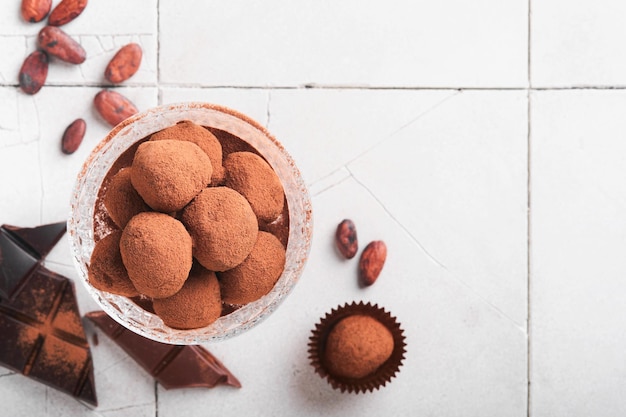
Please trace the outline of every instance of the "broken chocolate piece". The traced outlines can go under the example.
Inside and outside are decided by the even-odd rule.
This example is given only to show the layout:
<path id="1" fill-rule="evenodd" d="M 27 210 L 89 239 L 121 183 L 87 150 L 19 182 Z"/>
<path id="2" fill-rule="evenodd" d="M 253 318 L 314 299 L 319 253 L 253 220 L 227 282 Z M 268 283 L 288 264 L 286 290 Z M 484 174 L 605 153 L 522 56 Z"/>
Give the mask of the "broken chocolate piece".
<path id="1" fill-rule="evenodd" d="M 0 226 L 0 297 L 7 299 L 11 297 L 22 281 L 30 275 L 63 235 L 66 230 L 66 222 L 60 222 L 32 228 L 20 228 L 15 226 L 5 225 Z"/>
<path id="2" fill-rule="evenodd" d="M 66 226 L 64 222 L 29 228 L 22 228 L 6 225 L 0 226 L 0 336 L 0 365 L 21 373 L 93 405 L 97 405 L 91 355 L 78 310 L 73 284 L 70 280 L 43 267 L 41 262 L 66 231 Z"/>
<path id="3" fill-rule="evenodd" d="M 166 389 L 197 387 L 203 387 L 212 388 L 219 384 L 228 385 L 239 388 L 242 386 L 235 376 L 230 373 L 218 359 L 200 345 L 170 345 L 154 341 L 134 333 L 119 324 L 102 311 L 96 311 L 85 314 L 95 324 L 149 373 Z"/>
<path id="4" fill-rule="evenodd" d="M 93 405 L 97 405 L 91 354 L 80 319 L 73 284 L 70 280 L 49 270 L 37 263 L 19 285 L 12 298 L 0 297 L 0 365 L 21 373 Z M 2 263 L 9 261 L 5 256 Z"/>

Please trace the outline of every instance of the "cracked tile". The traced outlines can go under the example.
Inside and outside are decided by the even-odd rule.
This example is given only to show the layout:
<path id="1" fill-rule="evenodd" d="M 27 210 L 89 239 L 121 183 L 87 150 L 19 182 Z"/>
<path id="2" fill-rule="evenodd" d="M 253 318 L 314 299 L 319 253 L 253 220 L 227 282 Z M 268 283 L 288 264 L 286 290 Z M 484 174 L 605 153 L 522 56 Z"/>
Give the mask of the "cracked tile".
<path id="1" fill-rule="evenodd" d="M 527 30 L 528 2 L 520 0 L 503 3 L 497 0 L 483 0 L 471 3 L 460 0 L 448 0 L 437 2 L 396 2 L 393 7 L 380 3 L 368 3 L 367 7 L 357 0 L 338 2 L 320 2 L 311 0 L 295 3 L 273 0 L 260 3 L 231 2 L 221 4 L 217 13 L 213 2 L 161 0 L 161 58 L 162 80 L 171 83 L 190 83 L 213 86 L 300 86 L 306 84 L 365 86 L 424 86 L 435 87 L 468 86 L 525 86 L 527 82 Z"/>
<path id="2" fill-rule="evenodd" d="M 67 218 L 69 211 L 69 203 L 76 177 L 87 157 L 95 146 L 103 139 L 110 130 L 110 126 L 100 119 L 93 107 L 93 98 L 100 89 L 88 87 L 80 88 L 66 88 L 50 87 L 41 90 L 37 95 L 40 109 L 40 124 L 45 135 L 41 142 L 41 165 L 43 180 L 43 222 L 56 222 Z M 83 118 L 87 124 L 87 129 L 85 137 L 79 149 L 72 155 L 63 155 L 60 148 L 61 138 L 66 127 L 76 118 Z M 155 106 L 157 102 L 157 88 L 138 88 L 124 87 L 115 90 L 128 97 L 142 111 Z"/>
<path id="3" fill-rule="evenodd" d="M 40 130 L 39 121 L 32 116 L 37 114 L 37 97 L 24 94 L 13 87 L 0 87 L 0 151 L 4 148 L 20 144 L 25 144 L 32 143 L 38 140 L 40 136 Z"/>
<path id="4" fill-rule="evenodd" d="M 49 396 L 47 392 L 49 389 L 44 385 L 20 374 L 14 374 L 0 378 L 0 391 L 2 399 L 2 413 L 11 416 L 30 416 L 41 415 L 43 410 L 47 410 L 47 401 Z M 81 406 L 72 398 L 67 396 L 66 401 Z"/>
<path id="5" fill-rule="evenodd" d="M 104 2 L 98 1 L 91 1 L 80 16 L 73 21 L 63 26 L 63 30 L 70 34 L 92 34 L 96 33 L 103 34 L 142 33 L 156 33 L 158 11 L 157 8 L 158 0 L 144 0 L 140 2 L 121 0 L 109 0 Z M 46 24 L 47 18 L 38 23 L 25 22 L 20 15 L 20 1 L 14 1 L 7 7 L 3 7 L 3 13 L 0 13 L 0 35 L 20 35 L 35 34 Z M 53 7 L 60 2 L 56 0 L 53 3 Z"/>
<path id="6" fill-rule="evenodd" d="M 626 283 L 624 279 L 626 243 L 626 189 L 622 183 L 626 173 L 626 144 L 623 133 L 626 129 L 626 91 L 538 91 L 531 96 L 533 125 L 531 138 L 532 164 L 531 187 L 532 193 L 531 244 L 531 413 L 536 417 L 601 415 L 609 417 L 626 415 L 626 403 L 623 399 L 626 335 L 624 324 Z"/>
<path id="7" fill-rule="evenodd" d="M 156 408 L 153 378 L 138 365 L 124 352 L 102 332 L 97 331 L 99 344 L 91 347 L 94 358 L 94 369 L 98 370 L 95 376 L 99 403 L 97 411 L 104 416 L 127 416 L 130 412 L 133 416 L 144 417 L 154 417 Z M 106 365 L 114 358 L 120 358 L 124 358 L 111 366 Z"/>
<path id="8" fill-rule="evenodd" d="M 351 177 L 351 174 L 346 167 L 341 167 L 341 168 L 320 179 L 309 185 L 308 189 L 311 196 L 316 196 L 328 190 L 333 187 L 337 186 Z"/>
<path id="9" fill-rule="evenodd" d="M 435 264 L 443 267 L 519 327 L 525 329 L 527 293 L 527 101 L 525 92 L 470 92 L 466 91 L 449 100 L 417 122 L 404 129 L 390 140 L 376 147 L 347 166 L 353 175 L 385 208 L 427 252 Z"/>
<path id="10" fill-rule="evenodd" d="M 351 415 L 471 415 L 526 416 L 526 335 L 477 297 L 463 288 L 443 270 L 432 263 L 398 225 L 355 180 L 348 180 L 313 197 L 315 230 L 310 257 L 303 275 L 291 294 L 276 311 L 259 326 L 235 338 L 210 345 L 209 349 L 242 381 L 242 389 L 165 391 L 159 387 L 159 416 L 197 415 L 210 408 L 213 413 L 225 416 L 239 416 L 250 412 L 250 403 L 262 408 L 262 414 L 286 416 Z M 307 359 L 307 340 L 318 319 L 339 304 L 360 300 L 378 303 L 398 318 L 407 337 L 407 355 L 402 369 L 390 385 L 372 394 L 353 398 L 334 390 L 314 372 Z M 334 249 L 333 239 L 337 222 L 348 216 L 356 222 L 361 246 L 374 239 L 385 239 L 389 248 L 388 260 L 378 281 L 370 288 L 358 288 L 356 276 L 357 259 L 347 261 L 340 258 Z M 251 354 L 251 345 L 258 354 Z M 281 401 L 266 401 L 270 397 Z"/>
<path id="11" fill-rule="evenodd" d="M 48 80 L 49 85 L 60 84 L 66 85 L 77 84 L 110 84 L 104 77 L 104 71 L 109 61 L 121 47 L 131 42 L 138 43 L 142 48 L 143 54 L 141 64 L 136 74 L 121 84 L 130 85 L 156 84 L 157 78 L 157 39 L 155 35 L 135 35 L 105 36 L 103 37 L 110 42 L 103 42 L 99 39 L 104 36 L 84 35 L 80 36 L 80 42 L 87 52 L 87 60 L 79 66 L 65 64 L 56 60 L 51 61 Z"/>
<path id="12" fill-rule="evenodd" d="M 40 225 L 42 190 L 41 192 L 40 169 L 38 161 L 39 150 L 37 142 L 33 142 L 4 148 L 0 148 L 0 178 L 4 179 L 0 182 L 0 215 L 0 224 L 6 223 L 17 225 Z M 0 137 L 4 137 L 4 132 L 0 131 Z M 12 181 L 6 180 L 9 178 L 15 179 Z"/>
<path id="13" fill-rule="evenodd" d="M 354 90 L 298 89 L 296 90 L 274 90 L 271 94 L 271 118 L 269 129 L 285 146 L 297 163 L 307 183 L 313 183 L 337 170 L 378 143 L 387 139 L 400 127 L 405 125 L 417 117 L 428 112 L 445 100 L 459 93 L 454 91 L 429 90 L 425 91 L 381 90 Z"/>
<path id="14" fill-rule="evenodd" d="M 16 85 L 18 82 L 18 77 L 19 71 L 24 60 L 30 53 L 31 49 L 27 47 L 27 43 L 25 37 L 16 35 L 14 36 L 4 36 L 0 35 L 0 54 L 3 58 L 0 62 L 0 84 L 5 85 Z"/>
<path id="15" fill-rule="evenodd" d="M 142 2 L 129 2 L 122 0 L 113 0 L 105 2 L 90 2 L 80 16 L 62 28 L 83 46 L 87 53 L 87 59 L 82 65 L 73 65 L 65 63 L 55 58 L 51 58 L 48 76 L 46 83 L 50 85 L 99 85 L 108 83 L 104 78 L 104 70 L 108 62 L 120 47 L 130 42 L 138 42 L 143 48 L 143 57 L 141 67 L 135 75 L 123 84 L 128 85 L 155 85 L 157 80 L 157 0 L 150 0 Z M 45 21 L 34 24 L 25 22 L 13 15 L 3 13 L 0 17 L 0 56 L 4 57 L 0 65 L 0 83 L 17 85 L 19 70 L 26 56 L 36 49 L 36 35 L 44 27 Z M 115 18 L 101 18 L 101 16 L 111 16 L 114 10 Z M 16 13 L 20 13 L 18 1 Z"/>

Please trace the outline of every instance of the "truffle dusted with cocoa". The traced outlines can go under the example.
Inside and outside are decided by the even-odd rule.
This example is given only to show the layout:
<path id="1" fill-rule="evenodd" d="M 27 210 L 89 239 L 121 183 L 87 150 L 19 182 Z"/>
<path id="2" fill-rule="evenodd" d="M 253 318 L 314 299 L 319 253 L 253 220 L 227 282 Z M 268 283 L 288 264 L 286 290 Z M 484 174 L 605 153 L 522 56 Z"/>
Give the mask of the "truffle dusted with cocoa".
<path id="1" fill-rule="evenodd" d="M 180 329 L 193 329 L 207 326 L 219 318 L 221 314 L 222 307 L 219 283 L 214 272 L 207 270 L 200 265 L 195 263 L 188 278 L 180 291 L 170 297 L 161 299 L 155 299 L 153 303 L 154 310 L 167 326 Z"/>
<path id="2" fill-rule="evenodd" d="M 248 202 L 241 194 L 227 187 L 211 187 L 203 190 L 182 212 L 182 220 L 193 239 L 193 256 L 206 268 L 213 271 L 225 271 L 238 265 L 249 255 L 257 239 L 258 231 L 258 222 Z"/>
<path id="3" fill-rule="evenodd" d="M 108 292 L 129 297 L 139 296 L 139 293 L 131 281 L 125 268 L 121 257 L 119 244 L 122 235 L 122 231 L 114 231 L 97 242 L 91 255 L 88 273 L 88 279 L 90 284 L 97 289 Z"/>
<path id="4" fill-rule="evenodd" d="M 198 146 L 206 153 L 210 160 L 213 169 L 211 177 L 211 185 L 220 185 L 224 179 L 224 169 L 222 165 L 222 146 L 216 136 L 207 129 L 190 121 L 182 121 L 175 125 L 155 133 L 150 138 L 150 140 L 177 140 L 188 141 L 194 143 Z"/>
<path id="5" fill-rule="evenodd" d="M 130 219 L 137 214 L 151 210 L 132 185 L 131 180 L 131 167 L 120 169 L 112 178 L 108 185 L 103 201 L 109 215 L 115 224 L 123 229 Z"/>
<path id="6" fill-rule="evenodd" d="M 165 214 L 153 212 L 145 212 L 137 215 L 130 220 L 124 229 L 120 242 L 120 251 L 124 265 L 132 282 L 139 292 L 149 297 L 158 298 L 170 297 L 181 289 L 192 267 L 192 240 L 181 222 Z"/>
<path id="7" fill-rule="evenodd" d="M 225 185 L 241 193 L 249 202 L 256 216 L 266 222 L 271 222 L 281 214 L 284 202 L 284 193 L 282 185 L 277 175 L 267 162 L 259 156 L 251 152 L 236 152 L 228 155 L 224 161 L 226 176 Z"/>
<path id="8" fill-rule="evenodd" d="M 372 317 L 365 315 L 354 315 L 345 318 L 338 322 L 328 334 L 325 350 L 325 359 L 329 372 L 334 375 L 350 378 L 362 378 L 374 372 L 389 359 L 394 349 L 394 339 L 389 329 Z"/>
<path id="9" fill-rule="evenodd" d="M 397 319 L 376 304 L 365 303 L 361 302 L 342 305 L 332 310 L 316 324 L 309 341 L 309 359 L 317 374 L 327 379 L 334 389 L 351 392 L 371 392 L 384 386 L 394 377 L 401 367 L 406 351 L 405 337 Z"/>
<path id="10" fill-rule="evenodd" d="M 210 183 L 212 167 L 209 157 L 195 143 L 184 141 L 162 140 L 158 141 L 148 141 L 141 144 L 136 151 L 132 165 L 131 176 L 132 184 L 144 201 L 154 210 L 167 213 L 178 211 L 186 205 L 204 188 Z"/>
<path id="11" fill-rule="evenodd" d="M 274 235 L 266 232 L 259 232 L 257 240 L 249 256 L 240 264 L 232 269 L 219 274 L 223 301 L 230 304 L 245 304 L 256 300 L 267 294 L 274 286 L 284 269 L 286 256 L 284 247 Z"/>

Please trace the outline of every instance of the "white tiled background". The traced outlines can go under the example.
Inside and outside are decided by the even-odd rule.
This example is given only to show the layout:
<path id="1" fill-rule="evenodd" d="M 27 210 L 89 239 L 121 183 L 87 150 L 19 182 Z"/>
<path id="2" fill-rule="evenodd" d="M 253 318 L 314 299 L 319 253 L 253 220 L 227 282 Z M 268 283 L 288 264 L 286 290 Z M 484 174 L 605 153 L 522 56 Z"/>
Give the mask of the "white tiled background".
<path id="1" fill-rule="evenodd" d="M 91 0 L 84 14 L 63 29 L 80 40 L 89 55 L 84 65 L 72 66 L 52 60 L 47 84 L 36 96 L 26 96 L 16 88 L 19 66 L 33 47 L 42 24 L 27 24 L 18 17 L 19 0 L 0 0 L 0 223 L 29 226 L 66 219 L 71 188 L 83 160 L 109 129 L 90 106 L 95 93 L 106 85 L 102 70 L 118 48 L 131 40 L 140 43 L 145 51 L 141 70 L 120 88 L 142 110 L 161 103 L 198 100 L 218 103 L 240 110 L 268 127 L 296 159 L 313 198 L 315 229 L 310 259 L 299 284 L 274 315 L 246 334 L 207 347 L 240 379 L 244 387 L 166 391 L 102 334 L 98 346 L 92 346 L 100 406 L 93 410 L 56 391 L 0 367 L 1 416 L 271 416 L 314 415 L 533 416 L 626 416 L 626 61 L 623 26 L 626 4 L 620 0 L 576 1 L 554 0 L 401 0 L 386 2 L 349 0 L 251 1 L 233 0 Z M 401 321 L 409 344 L 404 367 L 388 387 L 368 395 L 340 394 L 315 375 L 307 360 L 307 341 L 314 324 L 332 307 L 355 300 L 378 302 Z M 356 286 L 356 261 L 341 261 L 332 246 L 334 227 L 347 216 L 356 222 L 362 247 L 371 240 L 384 239 L 390 255 L 378 283 L 364 290 Z M 78 116 L 88 121 L 87 136 L 79 151 L 69 157 L 60 153 L 60 138 L 65 127 Z M 66 241 L 49 256 L 48 267 L 76 279 Z M 80 284 L 76 286 L 82 313 L 97 308 Z"/>

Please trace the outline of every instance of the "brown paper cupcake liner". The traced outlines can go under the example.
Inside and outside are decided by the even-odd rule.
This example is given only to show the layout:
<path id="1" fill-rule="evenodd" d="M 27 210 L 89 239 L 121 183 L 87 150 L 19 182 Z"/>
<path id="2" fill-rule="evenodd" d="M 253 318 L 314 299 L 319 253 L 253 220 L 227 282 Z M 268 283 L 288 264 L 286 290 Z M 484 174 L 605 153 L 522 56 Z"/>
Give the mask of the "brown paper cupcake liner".
<path id="1" fill-rule="evenodd" d="M 357 393 L 372 391 L 386 385 L 397 373 L 405 357 L 406 348 L 405 337 L 401 328 L 395 317 L 376 304 L 364 304 L 361 300 L 358 304 L 354 302 L 340 306 L 325 315 L 315 327 L 310 337 L 308 347 L 309 359 L 317 374 L 326 379 L 334 389 L 338 389 L 342 392 Z M 329 372 L 325 360 L 325 347 L 328 334 L 335 324 L 347 317 L 358 314 L 370 316 L 384 325 L 393 334 L 394 348 L 389 359 L 374 372 L 362 378 L 350 378 L 334 375 Z"/>

